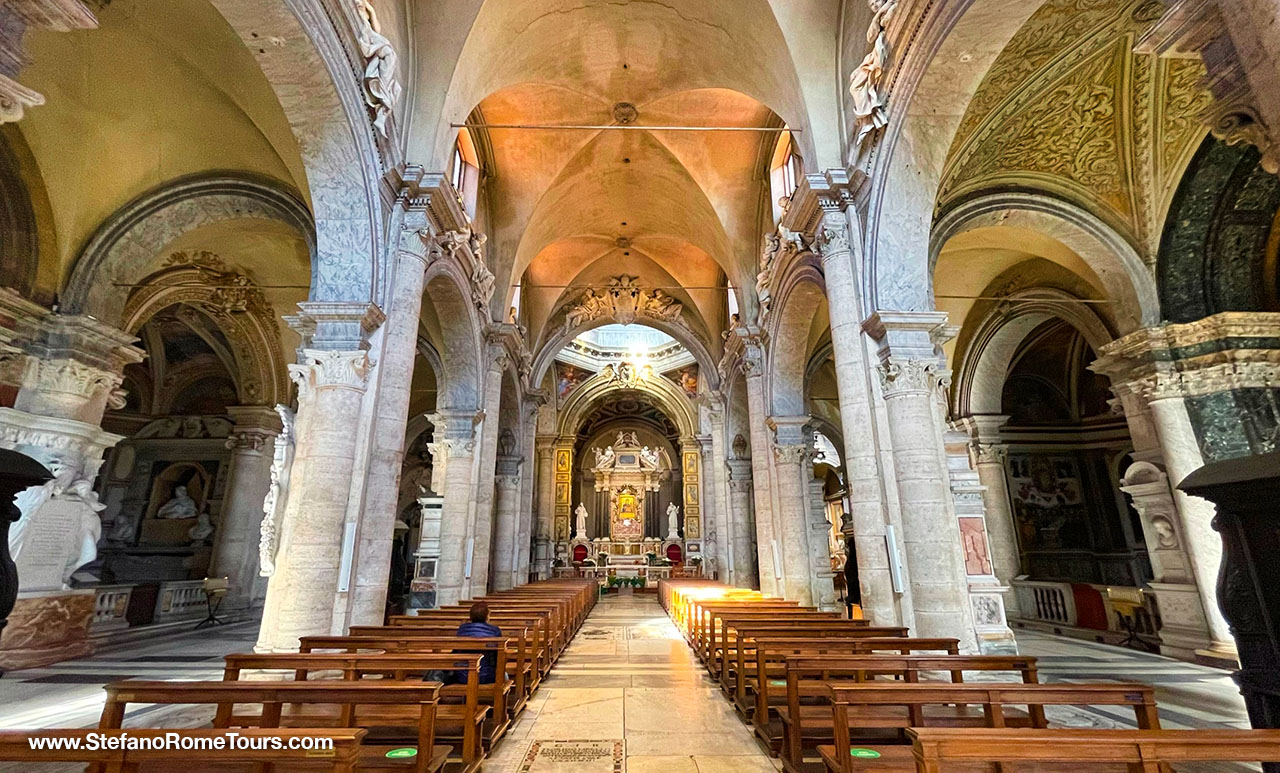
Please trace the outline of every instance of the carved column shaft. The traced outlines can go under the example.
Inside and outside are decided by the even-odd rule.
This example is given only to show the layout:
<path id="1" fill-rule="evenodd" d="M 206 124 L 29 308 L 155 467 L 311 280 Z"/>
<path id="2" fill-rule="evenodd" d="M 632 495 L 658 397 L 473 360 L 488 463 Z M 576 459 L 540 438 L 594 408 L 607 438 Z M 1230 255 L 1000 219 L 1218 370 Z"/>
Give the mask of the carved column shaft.
<path id="1" fill-rule="evenodd" d="M 535 465 L 536 451 L 536 424 L 539 411 L 536 404 L 527 408 L 522 436 L 524 442 L 521 451 L 522 463 L 520 473 L 520 497 L 517 507 L 518 528 L 517 533 L 517 563 L 514 581 L 516 586 L 527 584 L 530 578 L 534 535 L 536 528 L 535 520 L 539 515 L 534 506 L 536 475 Z"/>
<path id="2" fill-rule="evenodd" d="M 758 587 L 759 583 L 756 570 L 757 552 L 754 539 L 755 531 L 754 527 L 752 487 L 752 467 L 750 459 L 731 459 L 726 462 L 729 478 L 728 482 L 730 518 L 733 524 L 733 543 L 734 555 L 732 585 L 747 588 Z"/>
<path id="3" fill-rule="evenodd" d="M 489 366 L 485 382 L 483 417 L 479 428 L 478 465 L 470 532 L 474 542 L 474 557 L 471 574 L 464 597 L 469 598 L 484 594 L 488 591 L 490 562 L 493 536 L 496 462 L 500 429 L 499 418 L 501 411 L 502 383 L 507 361 L 499 346 L 489 344 Z"/>
<path id="4" fill-rule="evenodd" d="M 1013 578 L 1022 573 L 1019 548 L 1017 543 L 1016 528 L 1006 475 L 1007 447 L 1001 441 L 999 429 L 1008 420 L 1008 416 L 974 416 L 963 419 L 960 423 L 970 434 L 970 455 L 980 483 L 984 488 L 982 495 L 992 571 L 1002 586 L 1011 586 Z M 1012 617 L 1021 616 L 1016 592 L 1007 592 L 1002 595 L 1007 616 Z"/>
<path id="5" fill-rule="evenodd" d="M 849 233 L 857 233 L 857 224 L 848 222 L 853 210 L 842 211 L 837 207 L 828 209 L 820 224 L 818 244 L 822 257 L 830 311 L 831 335 L 844 444 L 841 450 L 847 479 L 846 484 L 864 616 L 878 625 L 897 625 L 903 622 L 892 587 L 887 553 L 885 549 L 886 520 L 884 483 L 878 451 L 880 446 L 873 414 L 864 340 L 860 323 L 861 300 L 853 266 L 862 259 L 853 251 Z"/>
<path id="6" fill-rule="evenodd" d="M 546 436 L 539 436 L 536 441 L 537 467 L 537 509 L 534 536 L 535 544 L 534 571 L 539 580 L 550 577 L 551 563 L 555 556 L 553 546 L 555 501 L 555 480 L 553 438 Z"/>
<path id="7" fill-rule="evenodd" d="M 496 591 L 508 590 L 516 585 L 515 572 L 518 562 L 516 550 L 518 530 L 517 509 L 519 503 L 521 458 L 517 456 L 500 456 L 497 461 L 497 470 L 495 478 L 493 556 L 493 586 Z"/>
<path id="8" fill-rule="evenodd" d="M 809 481 L 813 479 L 812 460 L 814 451 L 810 433 L 805 429 L 810 417 L 771 417 L 767 423 L 776 435 L 772 449 L 776 490 L 775 537 L 779 544 L 782 561 L 783 596 L 807 606 L 819 604 L 822 600 L 813 568 L 813 552 L 810 547 Z"/>
<path id="9" fill-rule="evenodd" d="M 765 421 L 769 413 L 765 403 L 761 353 L 758 346 L 749 346 L 744 366 L 750 427 L 750 438 L 755 521 L 760 590 L 766 594 L 780 596 L 784 594 L 781 548 L 776 532 L 772 502 L 771 469 L 773 456 L 772 443 Z"/>
<path id="10" fill-rule="evenodd" d="M 473 512 L 476 439 L 475 425 L 479 417 L 475 412 L 459 412 L 445 416 L 437 414 L 432 420 L 437 429 L 435 434 L 447 460 L 440 534 L 441 554 L 437 569 L 437 605 L 442 606 L 455 604 L 469 595 L 464 595 L 468 554 L 474 562 L 474 545 L 469 527 Z"/>
<path id="11" fill-rule="evenodd" d="M 278 553 L 276 571 L 269 584 L 258 651 L 297 651 L 299 636 L 333 634 L 335 599 L 338 591 L 348 500 L 352 483 L 358 438 L 351 428 L 358 422 L 372 364 L 366 351 L 329 351 L 306 349 L 304 364 L 290 366 L 290 372 L 306 397 L 300 400 L 299 423 L 307 428 L 298 443 L 298 457 L 305 458 L 306 472 L 291 495 Z"/>
<path id="12" fill-rule="evenodd" d="M 431 244 L 423 213 L 417 209 L 405 212 L 381 349 L 382 366 L 375 375 L 377 396 L 363 504 L 361 512 L 352 591 L 348 603 L 348 621 L 355 625 L 380 625 L 384 618 L 405 439 L 427 254 Z"/>
<path id="13" fill-rule="evenodd" d="M 263 406 L 236 406 L 227 408 L 235 423 L 227 442 L 231 455 L 220 522 L 218 526 L 211 575 L 229 577 L 230 587 L 226 603 L 232 608 L 244 608 L 252 605 L 258 584 L 259 544 L 264 499 L 270 483 L 274 439 L 279 431 L 280 421 L 273 408 Z"/>

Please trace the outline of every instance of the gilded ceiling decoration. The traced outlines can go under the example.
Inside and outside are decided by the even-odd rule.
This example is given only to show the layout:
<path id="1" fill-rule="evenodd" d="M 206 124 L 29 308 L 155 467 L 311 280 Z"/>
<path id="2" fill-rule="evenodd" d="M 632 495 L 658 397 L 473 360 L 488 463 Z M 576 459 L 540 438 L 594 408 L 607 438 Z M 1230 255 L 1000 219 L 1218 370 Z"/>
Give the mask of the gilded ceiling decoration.
<path id="1" fill-rule="evenodd" d="M 1210 99 L 1199 83 L 1204 73 L 1198 60 L 1162 59 L 1132 52 L 1136 37 L 1160 15 L 1162 6 L 1157 0 L 1052 0 L 1031 17 L 998 58 L 972 100 L 950 150 L 939 200 L 940 210 L 972 194 L 996 187 L 1034 189 L 1074 202 L 1117 228 L 1149 260 L 1154 259 L 1165 213 L 1180 175 L 1206 130 L 1195 117 Z"/>

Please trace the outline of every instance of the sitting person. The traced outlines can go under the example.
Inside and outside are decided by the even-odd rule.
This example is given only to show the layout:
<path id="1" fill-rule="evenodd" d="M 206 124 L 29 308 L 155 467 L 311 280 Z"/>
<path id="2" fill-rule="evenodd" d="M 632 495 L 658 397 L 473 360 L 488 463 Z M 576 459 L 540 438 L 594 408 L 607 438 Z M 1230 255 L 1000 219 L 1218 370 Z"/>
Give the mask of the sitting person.
<path id="1" fill-rule="evenodd" d="M 500 628 L 488 623 L 489 609 L 485 602 L 479 601 L 472 606 L 469 613 L 470 621 L 460 625 L 456 632 L 456 636 L 478 638 L 497 637 L 502 635 Z M 480 669 L 479 680 L 481 684 L 491 684 L 495 682 L 497 657 L 495 652 L 491 651 L 484 652 Z"/>

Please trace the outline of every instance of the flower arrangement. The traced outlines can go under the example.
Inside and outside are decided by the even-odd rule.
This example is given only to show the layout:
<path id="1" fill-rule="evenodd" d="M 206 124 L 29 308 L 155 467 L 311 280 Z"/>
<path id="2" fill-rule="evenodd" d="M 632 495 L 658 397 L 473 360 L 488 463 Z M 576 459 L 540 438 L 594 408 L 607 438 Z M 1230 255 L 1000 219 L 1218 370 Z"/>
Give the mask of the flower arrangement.
<path id="1" fill-rule="evenodd" d="M 638 589 L 645 587 L 645 578 L 641 577 L 619 577 L 615 575 L 608 578 L 607 583 L 607 587 L 614 589 L 624 587 L 630 587 Z"/>

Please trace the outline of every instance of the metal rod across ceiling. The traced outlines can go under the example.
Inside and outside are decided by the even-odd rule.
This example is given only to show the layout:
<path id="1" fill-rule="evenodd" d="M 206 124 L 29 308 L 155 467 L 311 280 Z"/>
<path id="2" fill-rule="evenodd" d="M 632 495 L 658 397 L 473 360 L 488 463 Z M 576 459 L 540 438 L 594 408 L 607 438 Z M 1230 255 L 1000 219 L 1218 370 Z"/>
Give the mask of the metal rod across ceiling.
<path id="1" fill-rule="evenodd" d="M 451 123 L 452 128 L 499 130 L 570 130 L 593 131 L 618 130 L 712 132 L 746 132 L 779 133 L 785 132 L 800 133 L 800 129 L 781 127 L 706 126 L 683 126 L 667 125 L 657 126 L 633 124 L 590 125 L 586 124 L 535 124 Z"/>

